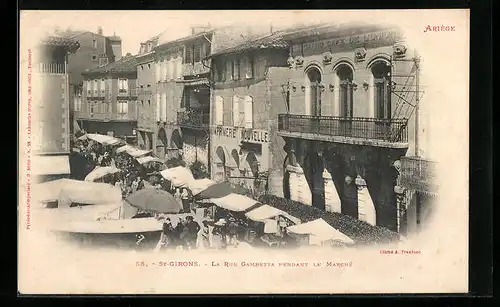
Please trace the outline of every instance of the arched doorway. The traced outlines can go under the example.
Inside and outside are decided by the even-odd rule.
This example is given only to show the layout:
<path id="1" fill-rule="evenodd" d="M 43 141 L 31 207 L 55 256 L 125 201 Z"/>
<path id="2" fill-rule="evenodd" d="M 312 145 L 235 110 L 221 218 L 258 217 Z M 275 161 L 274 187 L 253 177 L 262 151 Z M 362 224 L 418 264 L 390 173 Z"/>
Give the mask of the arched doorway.
<path id="1" fill-rule="evenodd" d="M 311 149 L 307 154 L 304 161 L 304 173 L 311 192 L 312 200 L 312 205 L 318 209 L 325 210 L 325 195 L 323 175 L 324 165 L 323 159 L 318 155 L 317 151 Z"/>
<path id="2" fill-rule="evenodd" d="M 308 102 L 310 113 L 310 115 L 315 116 L 321 116 L 321 84 L 322 78 L 320 70 L 317 67 L 313 66 L 308 68 L 306 72 L 307 89 L 306 98 Z"/>
<path id="3" fill-rule="evenodd" d="M 215 157 L 216 155 L 215 163 L 216 169 L 214 178 L 216 182 L 227 181 L 229 174 L 227 174 L 226 159 L 226 157 L 224 149 L 220 146 L 216 148 Z"/>
<path id="4" fill-rule="evenodd" d="M 231 155 L 235 162 L 238 168 L 240 167 L 240 163 L 239 159 L 240 159 L 238 151 L 235 149 L 234 148 L 231 152 Z"/>
<path id="5" fill-rule="evenodd" d="M 183 140 L 181 135 L 178 129 L 177 129 L 173 131 L 171 138 L 171 147 L 177 149 L 182 149 L 183 147 Z"/>
<path id="6" fill-rule="evenodd" d="M 157 135 L 156 149 L 156 153 L 159 157 L 164 158 L 167 152 L 166 151 L 166 150 L 168 146 L 168 141 L 166 133 L 164 129 L 162 128 L 160 128 Z"/>

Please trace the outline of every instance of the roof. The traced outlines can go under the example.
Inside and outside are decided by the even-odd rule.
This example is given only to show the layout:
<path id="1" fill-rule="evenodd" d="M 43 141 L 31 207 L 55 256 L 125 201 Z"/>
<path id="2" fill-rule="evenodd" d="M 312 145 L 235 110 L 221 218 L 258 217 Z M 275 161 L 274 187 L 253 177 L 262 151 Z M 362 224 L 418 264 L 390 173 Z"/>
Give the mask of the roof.
<path id="1" fill-rule="evenodd" d="M 47 45 L 65 47 L 76 50 L 80 47 L 80 44 L 76 40 L 64 36 L 60 36 L 52 35 L 46 37 L 40 41 L 41 46 L 42 45 Z"/>
<path id="2" fill-rule="evenodd" d="M 279 31 L 274 33 L 265 35 L 265 36 L 245 42 L 236 46 L 227 49 L 221 50 L 211 55 L 212 57 L 224 54 L 240 53 L 252 50 L 273 49 L 284 49 L 288 48 L 288 44 L 283 40 L 283 31 Z"/>
<path id="3" fill-rule="evenodd" d="M 158 41 L 157 48 L 161 48 L 171 44 L 174 44 L 184 42 L 189 40 L 203 37 L 206 35 L 212 34 L 218 29 L 207 29 L 206 31 L 195 33 L 197 34 L 192 34 L 174 40 L 168 41 Z M 160 35 L 164 33 L 163 31 Z"/>
<path id="4" fill-rule="evenodd" d="M 99 67 L 83 72 L 82 74 L 105 73 L 132 73 L 137 71 L 137 59 L 135 55 L 126 56 L 121 58 L 120 60 L 101 67 Z"/>
<path id="5" fill-rule="evenodd" d="M 107 38 L 111 41 L 122 41 L 121 37 L 113 35 L 114 36 L 107 36 Z"/>

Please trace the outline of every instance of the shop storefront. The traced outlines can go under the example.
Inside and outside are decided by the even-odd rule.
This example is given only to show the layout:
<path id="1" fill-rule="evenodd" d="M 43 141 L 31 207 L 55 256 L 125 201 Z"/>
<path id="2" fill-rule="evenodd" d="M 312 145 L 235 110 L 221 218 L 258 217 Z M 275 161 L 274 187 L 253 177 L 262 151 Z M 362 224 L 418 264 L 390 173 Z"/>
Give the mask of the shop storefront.
<path id="1" fill-rule="evenodd" d="M 243 186 L 249 190 L 254 191 L 264 189 L 258 177 L 269 170 L 269 149 L 270 141 L 269 132 L 264 130 L 225 126 L 217 126 L 211 130 L 211 138 L 212 154 L 211 158 L 212 164 L 212 178 L 217 181 L 226 181 Z"/>

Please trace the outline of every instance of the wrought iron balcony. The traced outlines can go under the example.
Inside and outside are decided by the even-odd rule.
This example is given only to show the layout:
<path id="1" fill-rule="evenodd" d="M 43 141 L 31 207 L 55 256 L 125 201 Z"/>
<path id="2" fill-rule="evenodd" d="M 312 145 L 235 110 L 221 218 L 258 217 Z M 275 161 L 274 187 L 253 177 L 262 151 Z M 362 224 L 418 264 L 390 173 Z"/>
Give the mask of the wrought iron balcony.
<path id="1" fill-rule="evenodd" d="M 369 118 L 351 117 L 317 116 L 296 115 L 288 114 L 279 114 L 278 119 L 278 133 L 283 136 L 293 136 L 301 138 L 309 138 L 334 142 L 364 144 L 370 141 L 378 141 L 386 144 L 395 143 L 400 144 L 404 147 L 407 147 L 408 138 L 407 119 L 385 119 Z"/>
<path id="2" fill-rule="evenodd" d="M 400 181 L 399 183 L 402 187 L 423 192 L 434 193 L 437 191 L 436 176 L 436 162 L 431 161 L 416 157 L 401 157 L 401 170 Z"/>
<path id="3" fill-rule="evenodd" d="M 182 127 L 197 129 L 208 129 L 209 125 L 209 119 L 210 113 L 191 109 L 192 110 L 181 111 L 177 112 L 177 124 Z"/>

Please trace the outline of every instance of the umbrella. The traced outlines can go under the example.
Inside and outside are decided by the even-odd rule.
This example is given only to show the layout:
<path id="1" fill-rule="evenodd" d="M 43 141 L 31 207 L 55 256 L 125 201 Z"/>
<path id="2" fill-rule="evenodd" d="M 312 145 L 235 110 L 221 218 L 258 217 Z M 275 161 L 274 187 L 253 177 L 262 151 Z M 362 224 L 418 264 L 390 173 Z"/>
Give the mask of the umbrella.
<path id="1" fill-rule="evenodd" d="M 86 137 L 92 140 L 102 144 L 105 145 L 116 145 L 123 142 L 121 140 L 107 135 L 95 134 L 86 134 Z"/>
<path id="2" fill-rule="evenodd" d="M 216 184 L 216 182 L 210 179 L 204 178 L 205 179 L 200 179 L 192 181 L 189 186 L 189 188 L 192 192 L 193 195 L 196 195 L 207 188 L 208 187 L 214 184 Z"/>
<path id="3" fill-rule="evenodd" d="M 224 197 L 230 194 L 238 194 L 242 195 L 246 194 L 246 191 L 242 188 L 236 188 L 232 186 L 228 183 L 227 182 L 223 182 L 221 183 L 217 183 L 209 186 L 205 189 L 197 194 L 195 198 L 200 200 L 202 199 L 219 198 Z"/>
<path id="4" fill-rule="evenodd" d="M 150 162 L 162 162 L 159 158 L 150 156 L 146 156 L 144 157 L 136 158 L 137 161 L 141 164 L 146 164 Z"/>
<path id="5" fill-rule="evenodd" d="M 220 198 L 211 199 L 211 202 L 220 207 L 228 210 L 233 211 L 239 212 L 251 209 L 252 207 L 260 205 L 260 203 L 246 196 L 241 195 L 237 194 L 230 194 Z"/>
<path id="6" fill-rule="evenodd" d="M 187 168 L 180 166 L 179 167 L 169 168 L 162 171 L 160 173 L 162 177 L 172 182 L 172 184 L 176 187 L 189 187 L 189 186 L 194 180 L 192 172 Z"/>
<path id="7" fill-rule="evenodd" d="M 126 200 L 131 206 L 147 211 L 159 213 L 179 213 L 182 209 L 182 204 L 175 199 L 171 194 L 165 191 L 153 188 L 146 188 L 136 192 L 129 196 Z"/>
<path id="8" fill-rule="evenodd" d="M 97 167 L 93 170 L 85 177 L 85 181 L 89 182 L 93 182 L 104 177 L 104 176 L 117 173 L 121 170 L 115 167 L 111 167 L 105 166 L 107 167 Z"/>

